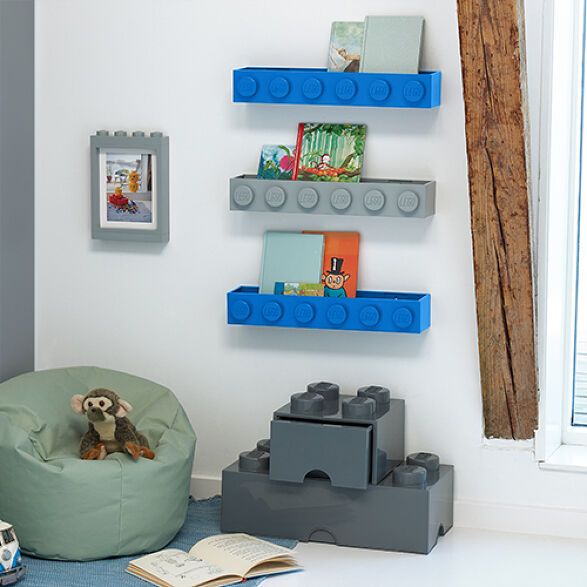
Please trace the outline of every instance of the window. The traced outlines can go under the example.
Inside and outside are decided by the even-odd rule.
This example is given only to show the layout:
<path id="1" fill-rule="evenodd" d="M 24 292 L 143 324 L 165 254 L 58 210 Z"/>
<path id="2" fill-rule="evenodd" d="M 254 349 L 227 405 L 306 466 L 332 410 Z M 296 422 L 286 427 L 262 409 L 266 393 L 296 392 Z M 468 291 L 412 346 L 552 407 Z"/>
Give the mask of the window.
<path id="1" fill-rule="evenodd" d="M 537 317 L 540 399 L 540 425 L 535 444 L 537 460 L 548 462 L 561 449 L 571 445 L 587 445 L 587 129 L 582 120 L 587 120 L 587 93 L 584 89 L 585 29 L 585 0 L 545 0 L 543 19 L 542 89 L 540 103 L 540 167 L 536 257 Z M 587 468 L 587 449 L 585 447 L 582 467 Z"/>
<path id="2" fill-rule="evenodd" d="M 580 48 L 583 64 L 580 83 L 581 101 L 580 116 L 576 117 L 575 123 L 580 129 L 579 168 L 576 223 L 578 228 L 577 233 L 577 252 L 575 278 L 577 284 L 574 315 L 573 374 L 573 383 L 569 400 L 568 419 L 572 428 L 587 426 L 587 123 L 587 82 L 584 68 L 586 52 L 584 26 Z"/>
<path id="3" fill-rule="evenodd" d="M 5 545 L 9 544 L 15 540 L 15 538 L 12 529 L 6 529 L 8 530 L 4 530 L 1 532 L 2 538 L 2 540 Z"/>

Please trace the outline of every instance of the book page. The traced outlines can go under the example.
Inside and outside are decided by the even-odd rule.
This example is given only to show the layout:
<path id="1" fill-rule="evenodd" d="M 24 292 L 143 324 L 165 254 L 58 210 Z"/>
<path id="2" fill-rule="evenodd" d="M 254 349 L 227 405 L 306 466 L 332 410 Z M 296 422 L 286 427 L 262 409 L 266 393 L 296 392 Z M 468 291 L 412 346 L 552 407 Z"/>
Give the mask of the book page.
<path id="1" fill-rule="evenodd" d="M 226 534 L 210 537 L 200 541 L 190 550 L 190 554 L 205 559 L 211 563 L 232 573 L 244 576 L 254 567 L 260 563 L 272 561 L 288 562 L 288 566 L 296 567 L 292 551 L 287 549 L 245 534 Z M 284 565 L 279 565 L 282 571 Z"/>
<path id="2" fill-rule="evenodd" d="M 222 577 L 229 577 L 230 574 L 221 568 L 209 562 L 180 550 L 169 549 L 160 552 L 148 555 L 132 561 L 129 565 L 128 572 L 149 580 L 157 579 L 157 584 L 173 587 L 192 587 L 213 582 Z M 235 577 L 235 581 L 240 578 Z"/>

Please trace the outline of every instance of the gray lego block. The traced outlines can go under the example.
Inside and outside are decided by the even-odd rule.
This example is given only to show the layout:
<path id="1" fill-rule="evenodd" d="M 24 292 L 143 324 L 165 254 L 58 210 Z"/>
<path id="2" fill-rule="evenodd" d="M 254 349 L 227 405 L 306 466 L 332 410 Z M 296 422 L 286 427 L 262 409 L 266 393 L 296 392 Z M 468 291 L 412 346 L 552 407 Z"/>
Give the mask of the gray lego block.
<path id="1" fill-rule="evenodd" d="M 125 131 L 116 131 L 112 134 L 105 130 L 99 130 L 90 138 L 91 156 L 91 196 L 92 238 L 106 240 L 157 242 L 166 243 L 169 239 L 169 138 L 160 132 L 151 132 L 148 136 L 142 131 L 135 131 L 130 135 Z M 127 151 L 145 151 L 155 156 L 154 185 L 156 200 L 152 201 L 156 209 L 156 226 L 135 227 L 129 228 L 105 227 L 101 226 L 100 215 L 101 180 L 100 175 L 100 152 L 107 149 Z"/>
<path id="2" fill-rule="evenodd" d="M 424 218 L 435 214 L 435 205 L 436 183 L 431 181 L 392 180 L 388 179 L 363 179 L 358 183 L 297 181 L 257 179 L 255 175 L 242 175 L 230 179 L 230 209 L 244 211 L 361 216 L 371 216 Z"/>
<path id="3" fill-rule="evenodd" d="M 371 465 L 371 442 L 372 426 L 367 425 L 349 426 L 279 419 L 271 421 L 271 443 L 270 476 L 272 480 L 303 483 L 305 477 L 317 471 L 328 475 L 333 486 L 360 489 L 366 489 L 370 479 Z"/>
<path id="4" fill-rule="evenodd" d="M 408 479 L 401 475 L 395 480 L 390 474 L 377 485 L 370 485 L 364 490 L 333 487 L 327 479 L 308 478 L 300 485 L 270 480 L 269 474 L 262 472 L 253 473 L 241 470 L 236 462 L 223 471 L 221 530 L 225 532 L 239 532 L 309 541 L 327 542 L 339 545 L 427 554 L 435 545 L 439 536 L 444 535 L 453 525 L 453 466 L 441 465 L 435 477 L 424 484 L 410 486 Z M 405 465 L 410 468 L 425 471 L 424 467 Z"/>
<path id="5" fill-rule="evenodd" d="M 290 402 L 277 410 L 274 414 L 271 431 L 271 453 L 273 457 L 280 456 L 271 461 L 271 479 L 301 483 L 308 474 L 319 471 L 330 478 L 334 486 L 364 488 L 367 481 L 375 485 L 404 460 L 404 421 L 405 405 L 403 400 L 390 398 L 388 389 L 378 386 L 361 387 L 355 396 L 338 394 L 338 386 L 327 382 L 311 383 L 307 392 L 293 395 Z M 369 467 L 366 482 L 364 478 L 364 464 L 361 457 L 366 445 L 369 452 Z M 298 426 L 283 426 L 283 422 L 298 422 Z"/>

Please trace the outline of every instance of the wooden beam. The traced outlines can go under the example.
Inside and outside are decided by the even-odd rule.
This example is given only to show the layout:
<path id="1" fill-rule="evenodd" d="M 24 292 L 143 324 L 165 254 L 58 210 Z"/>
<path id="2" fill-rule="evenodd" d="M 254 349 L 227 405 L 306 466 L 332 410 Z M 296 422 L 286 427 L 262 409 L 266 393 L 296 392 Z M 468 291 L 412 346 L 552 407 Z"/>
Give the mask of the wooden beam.
<path id="1" fill-rule="evenodd" d="M 524 13 L 523 0 L 457 0 L 466 119 L 466 127 L 480 363 L 485 431 L 486 437 L 532 439 L 537 426 L 538 402 L 535 349 L 532 262 L 530 227 L 525 63 Z"/>

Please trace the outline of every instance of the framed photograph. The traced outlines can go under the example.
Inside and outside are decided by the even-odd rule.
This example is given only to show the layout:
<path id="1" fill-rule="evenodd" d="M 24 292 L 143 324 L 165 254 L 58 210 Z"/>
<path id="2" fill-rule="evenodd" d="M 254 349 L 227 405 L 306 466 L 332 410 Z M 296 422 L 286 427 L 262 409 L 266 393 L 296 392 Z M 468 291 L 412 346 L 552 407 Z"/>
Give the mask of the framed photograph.
<path id="1" fill-rule="evenodd" d="M 125 131 L 118 131 L 112 135 L 106 131 L 99 131 L 91 139 L 92 162 L 92 238 L 98 239 L 167 242 L 169 238 L 168 161 L 168 138 L 159 133 L 151 133 L 149 137 L 137 130 L 129 137 Z"/>

